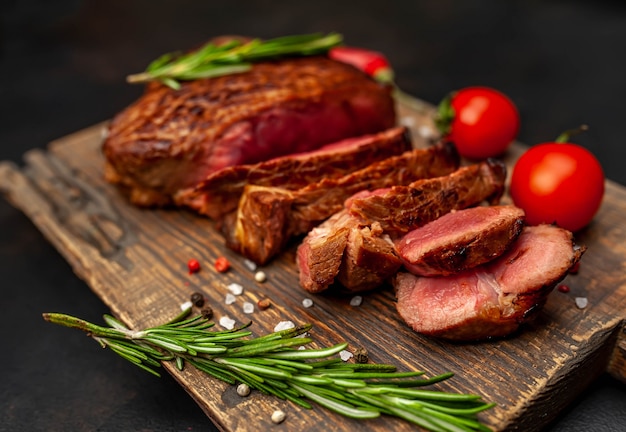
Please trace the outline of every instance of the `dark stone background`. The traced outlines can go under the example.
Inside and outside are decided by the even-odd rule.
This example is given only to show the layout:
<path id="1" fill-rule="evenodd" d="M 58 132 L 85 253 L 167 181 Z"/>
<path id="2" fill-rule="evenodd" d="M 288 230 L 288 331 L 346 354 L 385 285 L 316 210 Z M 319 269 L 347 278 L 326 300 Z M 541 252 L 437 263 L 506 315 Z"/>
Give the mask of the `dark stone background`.
<path id="1" fill-rule="evenodd" d="M 622 136 L 626 75 L 626 3 L 619 1 L 337 1 L 183 1 L 7 0 L 0 2 L 0 159 L 21 163 L 23 152 L 111 117 L 137 97 L 142 89 L 125 84 L 125 75 L 140 71 L 160 53 L 191 47 L 210 37 L 222 34 L 243 34 L 267 38 L 289 34 L 335 31 L 342 33 L 347 43 L 385 52 L 395 68 L 398 84 L 407 92 L 435 104 L 451 90 L 474 84 L 490 85 L 510 95 L 520 110 L 523 125 L 518 139 L 528 145 L 552 139 L 562 131 L 587 122 L 592 129 L 576 140 L 597 154 L 609 178 L 626 186 L 625 151 Z M 3 353 L 0 357 L 0 431 L 213 430 L 206 416 L 168 375 L 159 380 L 131 366 L 76 333 L 43 323 L 39 315 L 45 311 L 61 311 L 99 322 L 106 309 L 25 216 L 0 199 L 0 338 Z M 555 431 L 620 431 L 626 428 L 626 386 L 604 375 L 546 430 Z"/>

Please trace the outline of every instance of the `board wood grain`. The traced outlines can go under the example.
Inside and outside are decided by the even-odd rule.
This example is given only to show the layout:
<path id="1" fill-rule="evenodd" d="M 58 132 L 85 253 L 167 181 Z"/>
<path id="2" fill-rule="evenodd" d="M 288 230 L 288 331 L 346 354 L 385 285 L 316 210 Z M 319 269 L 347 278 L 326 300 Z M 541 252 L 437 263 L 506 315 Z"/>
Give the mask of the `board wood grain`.
<path id="1" fill-rule="evenodd" d="M 457 375 L 436 387 L 442 390 L 479 393 L 485 400 L 496 402 L 497 407 L 479 416 L 492 430 L 540 430 L 605 370 L 626 383 L 626 189 L 608 180 L 604 202 L 592 225 L 576 235 L 577 242 L 588 246 L 578 274 L 566 277 L 570 293 L 553 292 L 538 317 L 510 339 L 472 344 L 456 344 L 420 336 L 405 326 L 395 311 L 394 294 L 388 287 L 364 295 L 361 307 L 349 306 L 350 296 L 330 292 L 312 296 L 299 289 L 293 247 L 262 269 L 268 275 L 265 283 L 254 282 L 253 272 L 244 265 L 243 259 L 224 247 L 212 221 L 180 209 L 140 209 L 129 204 L 119 190 L 103 180 L 104 160 L 100 150 L 105 122 L 52 142 L 47 149 L 27 152 L 23 168 L 7 162 L 0 163 L 0 189 L 11 203 L 24 212 L 118 318 L 134 329 L 159 324 L 177 314 L 180 306 L 195 290 L 204 294 L 218 319 L 226 314 L 240 324 L 253 321 L 250 329 L 256 334 L 268 333 L 282 320 L 313 324 L 314 345 L 320 347 L 346 340 L 352 349 L 366 347 L 372 361 L 396 364 L 400 370 L 424 370 L 430 375 L 451 371 Z M 233 387 L 207 377 L 190 367 L 181 372 L 165 366 L 222 431 L 264 430 L 272 426 L 269 414 L 278 407 L 287 413 L 287 430 L 404 431 L 416 429 L 411 424 L 389 417 L 363 421 L 350 420 L 318 407 L 308 410 L 256 392 L 246 398 L 238 397 Z M 431 106 L 416 99 L 403 97 L 398 100 L 399 121 L 411 128 L 415 146 L 427 146 L 426 138 L 432 131 Z M 245 300 L 254 303 L 263 298 L 271 299 L 272 307 L 246 315 L 241 308 Z M 235 282 L 244 286 L 244 292 L 233 305 L 224 304 L 228 284 Z M 211 264 L 222 254 L 233 263 L 230 272 L 217 273 Z M 185 265 L 191 257 L 203 263 L 201 272 L 190 275 Z M 525 148 L 517 142 L 506 157 L 509 166 Z M 575 297 L 587 297 L 589 304 L 585 309 L 576 308 Z M 304 309 L 301 301 L 312 297 L 315 306 Z"/>

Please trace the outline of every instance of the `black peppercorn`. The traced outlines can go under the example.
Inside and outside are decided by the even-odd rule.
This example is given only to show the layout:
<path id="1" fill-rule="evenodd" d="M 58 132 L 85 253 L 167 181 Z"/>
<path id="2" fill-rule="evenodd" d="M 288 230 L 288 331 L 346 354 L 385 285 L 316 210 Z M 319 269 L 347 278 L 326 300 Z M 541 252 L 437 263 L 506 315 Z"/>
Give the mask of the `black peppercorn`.
<path id="1" fill-rule="evenodd" d="M 193 304 L 197 307 L 202 307 L 204 304 L 204 299 L 203 295 L 197 292 L 196 292 L 191 295 L 191 299 L 190 299 L 192 303 Z"/>

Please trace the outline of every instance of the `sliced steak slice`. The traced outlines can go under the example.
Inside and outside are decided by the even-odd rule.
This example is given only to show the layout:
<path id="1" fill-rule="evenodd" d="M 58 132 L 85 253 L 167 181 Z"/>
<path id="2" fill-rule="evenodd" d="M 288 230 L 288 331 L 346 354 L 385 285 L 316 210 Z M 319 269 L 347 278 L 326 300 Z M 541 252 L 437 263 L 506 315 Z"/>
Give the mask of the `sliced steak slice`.
<path id="1" fill-rule="evenodd" d="M 399 201 L 414 207 L 389 207 L 378 213 L 383 217 L 381 221 L 374 219 L 366 219 L 354 211 L 356 205 L 366 209 L 369 200 L 374 200 L 376 205 L 380 206 L 380 197 L 389 202 L 396 193 L 407 195 L 407 188 L 394 187 L 362 192 L 347 199 L 341 217 L 333 217 L 320 225 L 327 236 L 331 236 L 337 230 L 343 230 L 348 226 L 351 232 L 346 240 L 343 255 L 332 260 L 333 264 L 341 260 L 342 264 L 334 279 L 318 287 L 318 291 L 328 288 L 334 281 L 340 281 L 342 285 L 353 291 L 360 291 L 372 289 L 382 284 L 399 269 L 401 262 L 394 249 L 385 247 L 385 237 L 391 233 L 391 238 L 399 233 L 407 232 L 418 226 L 424 225 L 455 209 L 460 209 L 462 205 L 475 205 L 485 200 L 495 200 L 502 192 L 505 177 L 504 166 L 493 162 L 487 162 L 460 169 L 446 176 L 412 183 L 409 195 L 424 198 L 423 202 L 417 199 Z M 316 236 L 314 229 L 304 239 L 300 247 L 305 249 L 310 247 L 309 242 L 315 241 L 319 256 L 330 256 L 331 250 L 324 251 L 324 242 Z M 385 230 L 389 220 L 406 220 L 413 225 L 404 229 L 394 224 L 392 231 Z M 310 273 L 306 266 L 319 264 L 314 261 L 299 261 L 299 273 Z M 371 265 L 371 261 L 362 257 L 376 256 L 380 262 L 378 266 Z M 400 214 L 404 218 L 409 213 L 412 217 L 408 220 L 393 215 Z M 475 177 L 487 176 L 482 180 Z M 447 198 L 454 195 L 454 200 Z"/>
<path id="2" fill-rule="evenodd" d="M 264 264 L 284 249 L 288 241 L 295 236 L 306 233 L 326 219 L 341 210 L 346 199 L 360 191 L 390 186 L 396 184 L 409 184 L 417 179 L 445 175 L 458 168 L 459 158 L 452 144 L 440 144 L 426 149 L 417 149 L 381 161 L 337 179 L 325 179 L 301 189 L 293 191 L 278 187 L 259 187 L 247 184 L 237 209 L 237 223 L 233 232 L 225 234 L 228 246 L 259 264 Z M 284 211 L 286 216 L 271 220 L 259 217 L 259 214 L 268 214 L 269 208 Z"/>
<path id="3" fill-rule="evenodd" d="M 350 232 L 355 226 L 355 220 L 346 211 L 337 213 L 319 226 L 312 229 L 308 234 L 305 240 L 297 247 L 296 260 L 299 271 L 300 286 L 311 293 L 317 293 L 322 291 L 332 284 L 338 274 Z"/>
<path id="4" fill-rule="evenodd" d="M 404 234 L 438 218 L 451 211 L 471 207 L 486 201 L 492 204 L 498 203 L 504 191 L 506 175 L 506 166 L 501 162 L 493 159 L 480 163 L 460 168 L 452 174 L 428 179 L 418 180 L 406 186 L 394 186 L 386 190 L 382 190 L 372 195 L 351 200 L 349 207 L 350 212 L 365 224 L 375 221 L 379 222 L 385 232 L 395 237 Z"/>
<path id="5" fill-rule="evenodd" d="M 153 82 L 138 100 L 113 118 L 103 146 L 107 166 L 106 177 L 108 181 L 128 187 L 136 204 L 149 205 L 171 202 L 172 196 L 195 186 L 213 172 L 228 166 L 254 163 L 287 154 L 305 152 L 342 139 L 386 130 L 396 124 L 395 106 L 390 87 L 382 85 L 354 67 L 320 56 L 312 56 L 255 63 L 249 72 L 183 82 L 179 91 Z"/>
<path id="6" fill-rule="evenodd" d="M 451 212 L 408 233 L 396 243 L 398 253 L 402 259 L 405 268 L 412 273 L 421 276 L 443 276 L 457 273 L 487 263 L 504 253 L 520 234 L 524 224 L 524 210 L 511 205 L 503 206 L 480 206 Z"/>
<path id="7" fill-rule="evenodd" d="M 518 239 L 505 254 L 488 264 L 459 274 L 445 277 L 419 277 L 407 272 L 398 273 L 394 281 L 397 297 L 397 310 L 404 321 L 418 333 L 452 340 L 469 341 L 503 337 L 515 331 L 530 318 L 531 314 L 541 308 L 554 286 L 568 274 L 568 270 L 579 261 L 586 248 L 574 245 L 572 233 L 552 225 L 542 225 L 534 227 L 525 227 Z"/>
<path id="8" fill-rule="evenodd" d="M 388 235 L 384 234 L 379 224 L 375 222 L 370 226 L 361 227 L 355 226 L 350 230 L 337 277 L 337 281 L 346 289 L 354 292 L 371 290 L 379 287 L 396 274 L 402 265 L 402 261 L 397 255 L 393 243 Z"/>
<path id="9" fill-rule="evenodd" d="M 197 186 L 193 192 L 176 195 L 177 204 L 186 205 L 205 215 L 217 220 L 226 214 L 236 209 L 246 184 L 262 186 L 274 186 L 292 190 L 300 189 L 326 178 L 337 178 L 366 167 L 378 161 L 401 154 L 411 149 L 411 142 L 408 131 L 405 127 L 396 127 L 381 132 L 343 140 L 323 147 L 314 151 L 283 156 L 255 164 L 226 167 L 212 174 Z"/>

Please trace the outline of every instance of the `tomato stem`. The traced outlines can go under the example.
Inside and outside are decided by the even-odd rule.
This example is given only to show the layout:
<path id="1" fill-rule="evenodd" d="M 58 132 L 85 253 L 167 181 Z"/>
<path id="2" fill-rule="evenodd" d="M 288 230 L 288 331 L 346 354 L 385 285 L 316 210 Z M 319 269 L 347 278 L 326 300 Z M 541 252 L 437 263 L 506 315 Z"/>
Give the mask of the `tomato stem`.
<path id="1" fill-rule="evenodd" d="M 555 139 L 555 142 L 560 143 L 565 143 L 569 141 L 571 137 L 571 136 L 576 135 L 583 132 L 586 132 L 589 128 L 587 125 L 583 124 L 577 128 L 564 131 Z"/>

